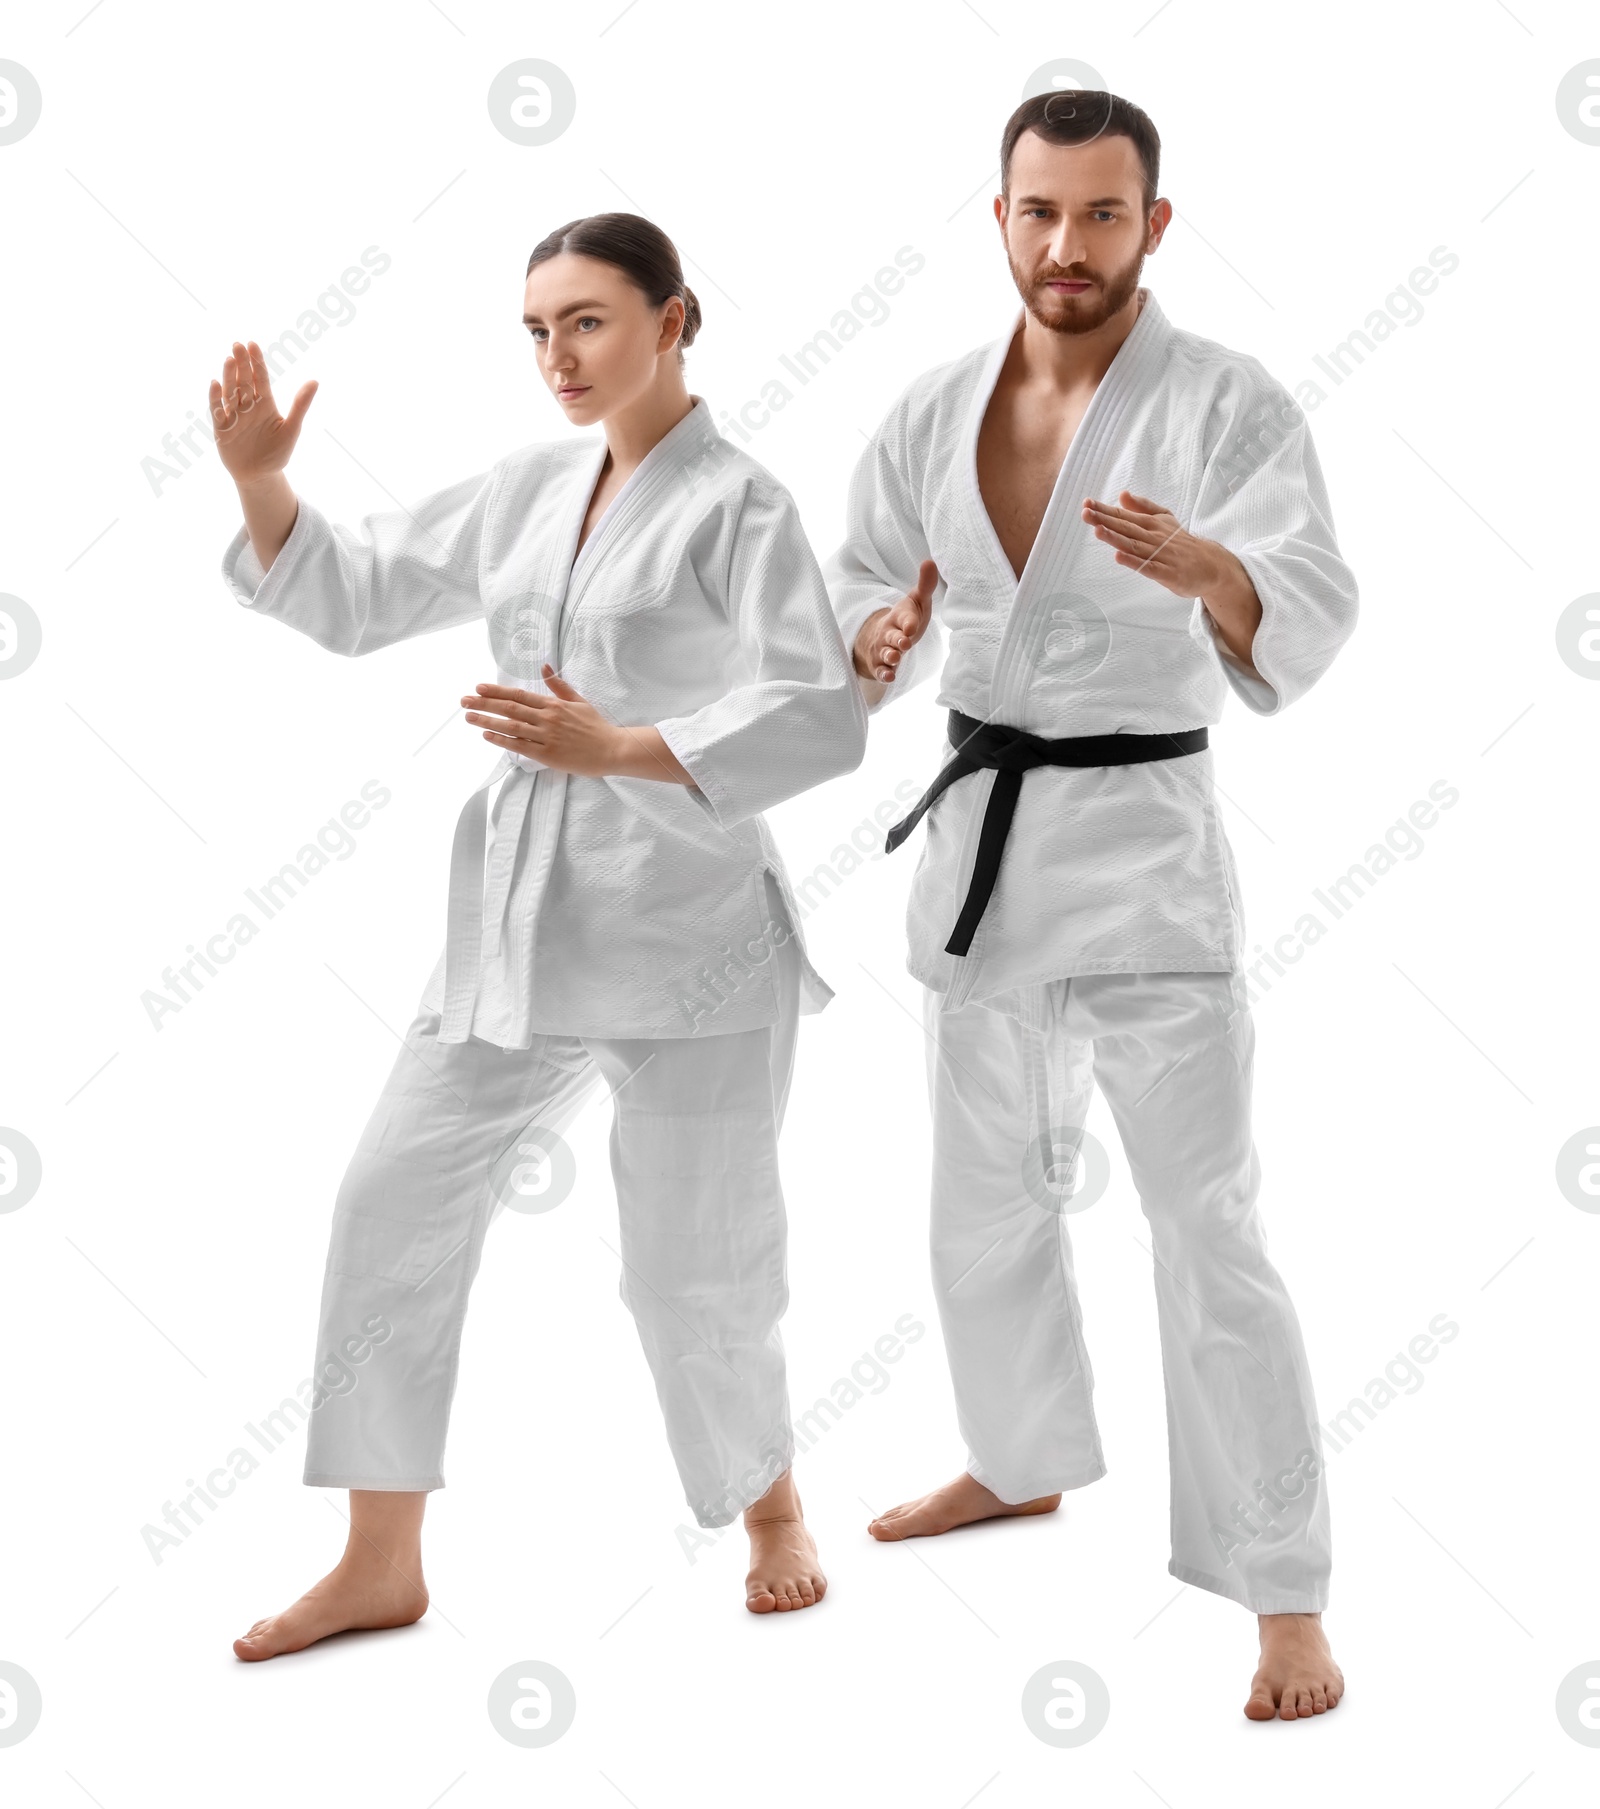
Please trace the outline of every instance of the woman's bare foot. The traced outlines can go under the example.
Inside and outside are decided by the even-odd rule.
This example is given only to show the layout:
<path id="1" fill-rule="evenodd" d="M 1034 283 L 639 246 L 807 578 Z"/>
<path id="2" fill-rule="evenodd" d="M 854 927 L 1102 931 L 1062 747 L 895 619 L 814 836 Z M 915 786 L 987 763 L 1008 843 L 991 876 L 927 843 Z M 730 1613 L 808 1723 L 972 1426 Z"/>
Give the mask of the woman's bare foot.
<path id="1" fill-rule="evenodd" d="M 1320 1613 L 1279 1613 L 1258 1616 L 1261 1658 L 1244 1711 L 1248 1718 L 1262 1720 L 1277 1718 L 1288 1720 L 1323 1713 L 1335 1707 L 1344 1693 L 1344 1680 L 1322 1628 Z"/>
<path id="2" fill-rule="evenodd" d="M 1061 1498 L 1059 1492 L 1018 1504 L 1007 1504 L 965 1471 L 957 1479 L 923 1496 L 892 1508 L 869 1522 L 868 1531 L 877 1539 L 887 1541 L 941 1534 L 953 1528 L 989 1518 L 1039 1515 L 1056 1510 Z"/>
<path id="3" fill-rule="evenodd" d="M 351 1491 L 351 1528 L 341 1563 L 284 1611 L 254 1624 L 232 1647 L 241 1660 L 256 1661 L 295 1651 L 343 1630 L 392 1628 L 413 1623 L 426 1611 L 429 1600 L 421 1569 L 420 1532 L 427 1492 L 355 1490 Z"/>
<path id="4" fill-rule="evenodd" d="M 826 1591 L 827 1580 L 821 1569 L 814 1543 L 804 1523 L 801 1505 L 791 1472 L 786 1472 L 761 1499 L 745 1510 L 744 1523 L 751 1541 L 751 1563 L 747 1578 L 746 1608 L 755 1613 L 790 1611 L 819 1603 Z"/>

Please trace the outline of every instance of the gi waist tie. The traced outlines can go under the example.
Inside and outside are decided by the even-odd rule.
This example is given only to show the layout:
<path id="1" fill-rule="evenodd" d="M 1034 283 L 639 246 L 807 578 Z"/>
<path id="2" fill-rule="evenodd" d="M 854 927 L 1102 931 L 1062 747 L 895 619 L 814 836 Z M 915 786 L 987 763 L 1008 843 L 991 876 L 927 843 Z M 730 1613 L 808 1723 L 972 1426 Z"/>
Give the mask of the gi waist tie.
<path id="1" fill-rule="evenodd" d="M 1208 748 L 1207 728 L 1150 734 L 1118 733 L 1048 739 L 1002 724 L 980 721 L 952 708 L 946 733 L 956 751 L 908 815 L 888 831 L 884 852 L 893 852 L 911 833 L 924 814 L 952 783 L 978 770 L 993 769 L 997 773 L 986 808 L 968 892 L 945 952 L 965 957 L 993 891 L 1025 772 L 1043 765 L 1079 768 L 1123 766 L 1182 757 Z"/>
<path id="2" fill-rule="evenodd" d="M 535 774 L 526 771 L 507 750 L 495 768 L 468 798 L 459 815 L 452 848 L 447 930 L 445 1000 L 439 1034 L 448 1041 L 470 1032 L 481 967 L 485 924 L 490 928 L 489 953 L 500 953 L 514 860 L 531 799 Z M 512 776 L 503 800 L 492 857 L 484 862 L 489 789 L 508 773 Z"/>

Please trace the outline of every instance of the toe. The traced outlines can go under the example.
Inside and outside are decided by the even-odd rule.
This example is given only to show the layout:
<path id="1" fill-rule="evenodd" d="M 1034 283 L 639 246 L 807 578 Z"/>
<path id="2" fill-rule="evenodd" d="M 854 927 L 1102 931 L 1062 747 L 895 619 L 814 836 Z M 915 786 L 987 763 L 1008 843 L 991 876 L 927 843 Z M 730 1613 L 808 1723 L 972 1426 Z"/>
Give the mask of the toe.
<path id="1" fill-rule="evenodd" d="M 803 1578 L 798 1585 L 799 1598 L 803 1605 L 813 1605 L 817 1599 L 817 1593 L 814 1586 L 809 1578 Z"/>
<path id="2" fill-rule="evenodd" d="M 764 1583 L 757 1583 L 747 1586 L 747 1606 L 752 1612 L 761 1613 L 771 1612 L 778 1606 L 777 1601 L 770 1587 Z"/>
<path id="3" fill-rule="evenodd" d="M 1325 1713 L 1328 1707 L 1325 1689 L 1320 1685 L 1314 1685 L 1311 1692 L 1312 1709 L 1314 1713 Z"/>
<path id="4" fill-rule="evenodd" d="M 1259 1677 L 1254 1680 L 1244 1711 L 1247 1717 L 1259 1720 L 1271 1719 L 1277 1715 L 1278 1705 L 1269 1684 Z"/>

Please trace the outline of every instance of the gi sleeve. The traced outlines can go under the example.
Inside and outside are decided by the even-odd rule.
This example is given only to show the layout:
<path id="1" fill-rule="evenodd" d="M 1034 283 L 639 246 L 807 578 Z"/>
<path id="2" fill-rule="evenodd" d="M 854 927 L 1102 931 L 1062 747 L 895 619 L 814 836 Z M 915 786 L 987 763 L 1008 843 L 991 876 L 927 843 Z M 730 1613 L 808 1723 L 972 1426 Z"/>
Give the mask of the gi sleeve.
<path id="1" fill-rule="evenodd" d="M 1231 687 L 1254 712 L 1271 716 L 1299 697 L 1325 672 L 1356 625 L 1358 601 L 1355 577 L 1339 553 L 1326 487 L 1304 414 L 1285 389 L 1252 361 L 1222 393 L 1204 424 L 1207 458 L 1188 531 L 1226 546 L 1245 565 L 1263 608 L 1250 655 L 1255 675 L 1223 644 L 1208 613 L 1205 618 Z"/>
<path id="2" fill-rule="evenodd" d="M 723 829 L 860 765 L 866 746 L 866 709 L 830 606 L 827 589 L 791 497 L 781 486 L 749 483 L 709 515 L 715 545 L 700 549 L 696 562 L 737 637 L 741 681 L 707 704 L 654 725 L 695 782 L 693 795 Z"/>
<path id="3" fill-rule="evenodd" d="M 499 466 L 430 494 L 412 507 L 366 515 L 358 532 L 331 522 L 303 496 L 290 535 L 265 574 L 243 526 L 230 543 L 221 562 L 224 579 L 238 601 L 296 628 L 329 650 L 346 655 L 362 655 L 404 639 L 449 627 L 483 613 L 480 569 L 486 527 Z"/>
<path id="4" fill-rule="evenodd" d="M 862 624 L 876 611 L 896 604 L 915 584 L 920 563 L 931 556 L 923 523 L 911 488 L 888 443 L 899 419 L 898 409 L 890 415 L 858 460 L 847 495 L 845 540 L 825 564 L 824 573 L 841 636 L 851 655 Z M 871 714 L 936 671 L 942 659 L 943 633 L 938 610 L 946 589 L 942 577 L 935 589 L 930 620 L 921 639 L 902 658 L 895 678 L 869 707 Z"/>

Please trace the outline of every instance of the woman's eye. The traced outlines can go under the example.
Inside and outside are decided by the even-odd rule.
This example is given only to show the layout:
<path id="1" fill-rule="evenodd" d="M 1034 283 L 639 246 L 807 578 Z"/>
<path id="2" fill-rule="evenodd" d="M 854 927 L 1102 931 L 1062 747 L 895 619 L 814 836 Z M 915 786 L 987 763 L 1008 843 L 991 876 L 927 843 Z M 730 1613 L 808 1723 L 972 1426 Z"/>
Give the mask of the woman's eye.
<path id="1" fill-rule="evenodd" d="M 530 335 L 536 343 L 541 341 L 541 336 L 546 330 L 542 328 L 530 327 L 529 330 Z"/>
<path id="2" fill-rule="evenodd" d="M 581 329 L 592 325 L 597 327 L 600 323 L 596 317 L 581 317 L 577 324 Z"/>

